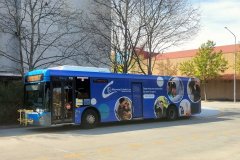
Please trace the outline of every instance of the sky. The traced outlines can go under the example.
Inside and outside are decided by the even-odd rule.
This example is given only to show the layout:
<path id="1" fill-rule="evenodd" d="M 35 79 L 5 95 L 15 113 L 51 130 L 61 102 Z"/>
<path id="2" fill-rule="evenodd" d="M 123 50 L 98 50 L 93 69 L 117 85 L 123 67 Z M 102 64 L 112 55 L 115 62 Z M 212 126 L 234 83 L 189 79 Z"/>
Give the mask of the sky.
<path id="1" fill-rule="evenodd" d="M 233 35 L 227 30 L 223 27 L 226 27 L 233 32 L 236 36 L 237 40 L 237 44 L 240 44 L 240 0 L 190 0 L 192 4 L 196 7 L 199 7 L 200 11 L 201 26 L 199 31 L 197 35 L 196 35 L 191 39 L 189 41 L 178 47 L 174 47 L 169 49 L 169 51 L 179 51 L 183 50 L 196 49 L 200 47 L 203 43 L 207 42 L 207 40 L 211 40 L 215 42 L 217 47 L 218 46 L 234 44 L 235 40 Z"/>

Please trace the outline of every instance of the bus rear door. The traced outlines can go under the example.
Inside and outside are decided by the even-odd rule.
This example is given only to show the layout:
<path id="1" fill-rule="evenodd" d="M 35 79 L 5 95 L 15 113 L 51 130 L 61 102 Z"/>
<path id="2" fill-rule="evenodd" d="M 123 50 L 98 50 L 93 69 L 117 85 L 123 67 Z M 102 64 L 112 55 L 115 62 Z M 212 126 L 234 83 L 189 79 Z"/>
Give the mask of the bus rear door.
<path id="1" fill-rule="evenodd" d="M 132 83 L 132 95 L 133 111 L 133 118 L 142 118 L 143 116 L 143 104 L 142 83 Z"/>

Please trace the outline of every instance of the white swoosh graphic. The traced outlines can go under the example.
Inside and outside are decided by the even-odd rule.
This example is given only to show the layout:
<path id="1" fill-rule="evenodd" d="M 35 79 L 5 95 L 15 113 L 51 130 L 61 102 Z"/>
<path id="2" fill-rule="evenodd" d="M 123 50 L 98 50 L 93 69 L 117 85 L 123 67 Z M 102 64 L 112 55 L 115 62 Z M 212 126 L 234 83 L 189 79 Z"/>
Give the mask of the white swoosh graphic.
<path id="1" fill-rule="evenodd" d="M 113 81 L 111 81 L 111 82 L 107 84 L 104 88 L 102 92 L 102 97 L 105 98 L 109 97 L 110 96 L 115 93 L 117 92 L 115 91 L 116 92 L 107 93 L 106 95 L 105 91 L 109 86 L 113 84 Z"/>

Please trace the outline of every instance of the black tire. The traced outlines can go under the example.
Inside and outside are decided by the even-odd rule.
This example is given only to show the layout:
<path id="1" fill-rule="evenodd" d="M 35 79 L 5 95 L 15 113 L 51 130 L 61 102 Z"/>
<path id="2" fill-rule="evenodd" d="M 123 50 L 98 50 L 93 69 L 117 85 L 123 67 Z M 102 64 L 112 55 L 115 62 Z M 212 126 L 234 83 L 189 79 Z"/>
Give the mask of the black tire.
<path id="1" fill-rule="evenodd" d="M 82 117 L 82 124 L 83 128 L 88 129 L 95 128 L 97 125 L 99 121 L 99 117 L 96 111 L 92 110 L 93 109 L 89 109 L 85 111 Z"/>
<path id="2" fill-rule="evenodd" d="M 172 106 L 168 106 L 170 107 L 167 109 L 167 119 L 171 121 L 176 120 L 178 117 L 178 113 L 176 107 Z"/>

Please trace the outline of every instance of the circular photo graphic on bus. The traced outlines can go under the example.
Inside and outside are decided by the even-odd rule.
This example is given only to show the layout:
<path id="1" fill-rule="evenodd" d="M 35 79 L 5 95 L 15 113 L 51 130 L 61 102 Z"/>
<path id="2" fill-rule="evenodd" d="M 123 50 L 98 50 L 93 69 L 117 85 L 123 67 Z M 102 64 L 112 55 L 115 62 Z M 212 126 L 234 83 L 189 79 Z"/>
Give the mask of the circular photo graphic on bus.
<path id="1" fill-rule="evenodd" d="M 161 118 L 166 117 L 166 113 L 168 105 L 169 105 L 168 99 L 164 96 L 160 96 L 155 100 L 154 107 L 154 111 L 156 118 Z"/>
<path id="2" fill-rule="evenodd" d="M 159 88 L 163 87 L 164 83 L 164 81 L 163 77 L 158 77 L 157 79 L 157 83 L 158 87 L 161 87 Z"/>
<path id="3" fill-rule="evenodd" d="M 182 116 L 190 116 L 191 114 L 191 103 L 186 99 L 185 99 L 181 101 L 179 108 L 179 115 Z"/>
<path id="4" fill-rule="evenodd" d="M 180 102 L 182 100 L 184 93 L 184 88 L 183 83 L 180 78 L 177 77 L 173 77 L 169 79 L 167 87 L 167 93 L 170 100 L 175 103 Z"/>
<path id="5" fill-rule="evenodd" d="M 190 78 L 188 82 L 187 89 L 188 96 L 191 101 L 195 103 L 200 101 L 201 99 L 200 84 L 200 80 L 196 78 Z"/>
<path id="6" fill-rule="evenodd" d="M 120 97 L 117 101 L 115 105 L 115 114 L 118 120 L 120 121 L 127 120 L 131 120 L 132 118 L 132 101 L 127 97 Z"/>

